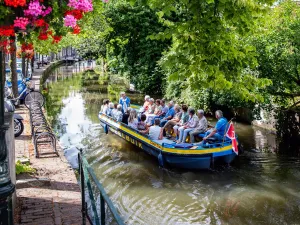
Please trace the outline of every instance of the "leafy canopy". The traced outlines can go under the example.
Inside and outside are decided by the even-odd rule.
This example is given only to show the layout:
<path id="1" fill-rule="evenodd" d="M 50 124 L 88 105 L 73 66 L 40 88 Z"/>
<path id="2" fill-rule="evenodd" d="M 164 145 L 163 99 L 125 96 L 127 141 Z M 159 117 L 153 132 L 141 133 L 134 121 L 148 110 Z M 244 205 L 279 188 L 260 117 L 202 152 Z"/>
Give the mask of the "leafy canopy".
<path id="1" fill-rule="evenodd" d="M 272 80 L 272 85 L 268 87 L 267 92 L 273 95 L 276 103 L 286 106 L 295 106 L 300 103 L 297 99 L 299 100 L 300 94 L 300 13 L 300 9 L 296 2 L 290 1 L 285 1 L 273 9 L 271 13 L 266 18 L 265 23 L 261 24 L 260 32 L 251 39 L 256 48 L 258 53 L 258 58 L 260 77 Z"/>
<path id="2" fill-rule="evenodd" d="M 148 4 L 153 8 L 161 10 L 156 14 L 160 17 L 160 21 L 168 28 L 156 35 L 152 35 L 152 39 L 168 39 L 172 40 L 172 46 L 165 52 L 159 63 L 168 77 L 172 81 L 180 80 L 186 82 L 188 86 L 195 90 L 211 89 L 215 92 L 230 92 L 244 101 L 263 101 L 263 97 L 259 91 L 271 83 L 268 79 L 259 79 L 256 74 L 252 72 L 257 65 L 255 47 L 244 40 L 255 31 L 258 20 L 274 1 L 270 0 L 262 0 L 258 1 L 252 0 L 243 1 L 225 0 L 189 0 L 170 0 L 164 1 L 152 0 L 148 0 Z"/>

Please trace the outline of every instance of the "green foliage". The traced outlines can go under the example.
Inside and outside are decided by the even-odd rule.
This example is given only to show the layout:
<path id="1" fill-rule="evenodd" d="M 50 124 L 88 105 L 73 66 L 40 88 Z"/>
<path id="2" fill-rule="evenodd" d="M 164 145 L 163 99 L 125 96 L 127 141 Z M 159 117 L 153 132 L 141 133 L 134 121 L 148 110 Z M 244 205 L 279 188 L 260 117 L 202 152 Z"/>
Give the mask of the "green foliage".
<path id="1" fill-rule="evenodd" d="M 20 161 L 19 159 L 16 163 L 16 174 L 27 173 L 35 173 L 36 171 L 35 169 L 31 167 L 29 163 L 24 164 L 20 162 Z"/>
<path id="2" fill-rule="evenodd" d="M 203 92 L 203 89 L 211 89 L 214 93 L 223 92 L 232 92 L 242 100 L 254 102 L 264 100 L 259 90 L 263 89 L 271 83 L 265 79 L 261 80 L 251 72 L 257 65 L 255 47 L 245 41 L 252 33 L 256 28 L 257 19 L 262 16 L 264 12 L 273 1 L 234 1 L 230 0 L 214 1 L 203 1 L 193 0 L 189 1 L 181 0 L 180 1 L 170 0 L 162 2 L 157 0 L 149 0 L 148 2 L 151 7 L 161 10 L 158 13 L 161 22 L 168 27 L 164 31 L 152 36 L 152 38 L 161 40 L 172 39 L 172 46 L 164 54 L 160 63 L 169 80 L 174 81 L 185 81 L 187 85 L 192 90 Z"/>
<path id="3" fill-rule="evenodd" d="M 104 13 L 103 2 L 101 1 L 93 1 L 94 8 L 93 12 L 88 13 L 83 19 L 80 23 L 81 28 L 81 33 L 77 37 L 76 41 L 73 45 L 77 50 L 79 54 L 85 59 L 98 59 L 99 57 L 104 58 L 106 57 L 106 46 L 107 42 L 106 37 L 110 29 L 105 21 L 103 13 Z"/>
<path id="4" fill-rule="evenodd" d="M 144 92 L 154 94 L 162 94 L 162 87 L 165 81 L 165 75 L 161 70 L 157 63 L 160 59 L 163 51 L 167 48 L 169 41 L 161 40 L 153 40 L 148 37 L 151 35 L 163 31 L 164 29 L 163 25 L 159 23 L 158 18 L 155 11 L 151 9 L 140 1 L 138 1 L 131 5 L 131 4 L 121 1 L 111 1 L 108 5 L 104 13 L 107 22 L 111 29 L 107 37 L 107 57 L 111 72 L 125 76 L 127 76 L 137 89 Z"/>
<path id="5" fill-rule="evenodd" d="M 258 54 L 258 58 L 260 77 L 272 80 L 272 85 L 268 87 L 267 92 L 274 96 L 273 99 L 275 103 L 286 107 L 289 106 L 295 106 L 297 101 L 300 101 L 295 97 L 300 97 L 300 42 L 299 38 L 300 34 L 300 9 L 297 3 L 292 1 L 285 1 L 273 9 L 271 13 L 266 18 L 265 23 L 261 24 L 261 28 L 259 31 L 258 35 L 254 36 L 251 41 L 256 47 Z"/>

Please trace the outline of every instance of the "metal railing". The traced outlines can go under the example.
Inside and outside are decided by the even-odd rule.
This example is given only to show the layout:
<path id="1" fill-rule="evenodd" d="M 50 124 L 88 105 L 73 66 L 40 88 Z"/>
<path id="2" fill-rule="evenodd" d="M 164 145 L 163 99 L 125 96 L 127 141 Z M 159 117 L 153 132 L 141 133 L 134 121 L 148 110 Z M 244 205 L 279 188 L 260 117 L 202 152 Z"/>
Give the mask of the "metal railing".
<path id="1" fill-rule="evenodd" d="M 119 225 L 125 225 L 122 219 L 117 210 L 104 189 L 104 188 L 96 176 L 95 173 L 85 158 L 82 154 L 82 149 L 78 155 L 80 184 L 82 200 L 82 225 L 86 225 L 87 218 L 91 225 L 105 225 L 106 218 L 107 214 L 106 209 L 106 205 L 107 205 L 115 221 Z M 97 204 L 95 200 L 95 194 L 92 188 L 96 189 L 99 193 L 98 197 L 100 197 L 100 209 L 97 209 Z M 89 214 L 89 210 L 87 206 L 86 195 L 86 190 L 87 192 L 90 203 L 90 210 L 92 215 Z M 94 184 L 92 186 L 91 180 Z"/>

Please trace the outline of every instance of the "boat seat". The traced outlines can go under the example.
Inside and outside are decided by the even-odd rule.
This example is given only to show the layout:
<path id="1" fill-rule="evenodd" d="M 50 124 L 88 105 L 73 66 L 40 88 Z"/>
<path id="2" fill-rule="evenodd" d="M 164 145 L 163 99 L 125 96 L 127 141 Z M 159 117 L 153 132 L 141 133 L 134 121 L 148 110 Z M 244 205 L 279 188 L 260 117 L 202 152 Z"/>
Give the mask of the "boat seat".
<path id="1" fill-rule="evenodd" d="M 175 142 L 164 137 L 162 140 L 152 140 L 156 143 L 162 145 L 164 143 L 168 144 L 172 144 Z"/>

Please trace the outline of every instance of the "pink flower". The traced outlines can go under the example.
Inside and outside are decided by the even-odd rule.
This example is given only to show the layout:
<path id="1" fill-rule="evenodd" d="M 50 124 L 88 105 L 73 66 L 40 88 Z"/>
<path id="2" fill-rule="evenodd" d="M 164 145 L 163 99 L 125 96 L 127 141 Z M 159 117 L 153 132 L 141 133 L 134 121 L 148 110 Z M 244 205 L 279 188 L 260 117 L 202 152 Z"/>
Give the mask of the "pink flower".
<path id="1" fill-rule="evenodd" d="M 30 16 L 37 17 L 41 15 L 42 15 L 43 11 L 43 6 L 41 5 L 40 4 L 38 0 L 34 0 L 30 2 L 27 10 L 24 10 L 24 15 L 26 16 Z"/>
<path id="2" fill-rule="evenodd" d="M 109 0 L 103 0 L 104 3 L 108 3 Z"/>
<path id="3" fill-rule="evenodd" d="M 44 17 L 51 13 L 52 12 L 52 8 L 50 6 L 45 10 L 44 11 L 42 15 Z"/>
<path id="4" fill-rule="evenodd" d="M 22 17 L 16 17 L 16 19 L 14 21 L 14 27 L 17 27 L 23 30 L 26 30 L 26 26 L 30 23 L 29 22 L 28 18 Z"/>
<path id="5" fill-rule="evenodd" d="M 77 24 L 77 19 L 72 15 L 66 15 L 64 19 L 64 26 L 69 27 L 75 28 Z"/>
<path id="6" fill-rule="evenodd" d="M 88 12 L 93 11 L 93 7 L 92 0 L 69 0 L 68 6 L 71 8 L 72 8 L 83 11 L 84 12 Z"/>
<path id="7" fill-rule="evenodd" d="M 47 8 L 43 5 L 37 0 L 32 0 L 29 4 L 28 9 L 23 11 L 25 16 L 29 16 L 36 17 L 41 16 L 45 17 L 46 16 L 52 12 L 52 8 L 51 7 L 47 7 Z"/>

